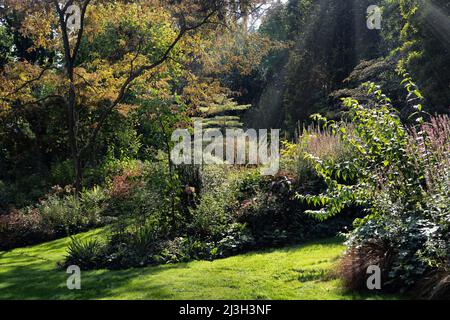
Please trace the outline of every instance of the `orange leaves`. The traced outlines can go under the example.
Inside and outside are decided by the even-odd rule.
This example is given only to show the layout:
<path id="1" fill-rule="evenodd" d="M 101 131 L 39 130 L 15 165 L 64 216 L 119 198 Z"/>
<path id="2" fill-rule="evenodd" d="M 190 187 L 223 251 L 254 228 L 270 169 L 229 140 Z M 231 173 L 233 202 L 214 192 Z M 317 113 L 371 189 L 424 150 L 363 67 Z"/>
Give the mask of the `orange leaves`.
<path id="1" fill-rule="evenodd" d="M 126 104 L 119 104 L 117 107 L 117 109 L 118 113 L 125 117 L 127 117 L 131 111 L 138 109 L 136 105 Z"/>

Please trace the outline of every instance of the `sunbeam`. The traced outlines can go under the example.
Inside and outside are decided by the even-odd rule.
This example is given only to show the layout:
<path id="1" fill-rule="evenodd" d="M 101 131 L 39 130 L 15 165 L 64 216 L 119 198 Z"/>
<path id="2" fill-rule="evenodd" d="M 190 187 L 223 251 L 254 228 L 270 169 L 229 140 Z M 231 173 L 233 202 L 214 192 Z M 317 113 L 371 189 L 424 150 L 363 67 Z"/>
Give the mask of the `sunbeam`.
<path id="1" fill-rule="evenodd" d="M 428 1 L 425 6 L 423 14 L 424 15 L 426 24 L 430 29 L 435 37 L 443 43 L 447 49 L 450 49 L 450 17 L 449 13 L 440 8 L 432 1 Z"/>

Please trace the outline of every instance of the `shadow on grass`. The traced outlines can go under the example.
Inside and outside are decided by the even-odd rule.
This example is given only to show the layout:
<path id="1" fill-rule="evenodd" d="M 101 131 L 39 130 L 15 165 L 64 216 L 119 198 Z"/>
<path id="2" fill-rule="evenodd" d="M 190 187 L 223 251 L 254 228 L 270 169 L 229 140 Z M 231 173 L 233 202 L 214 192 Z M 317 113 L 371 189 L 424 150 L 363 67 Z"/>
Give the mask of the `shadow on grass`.
<path id="1" fill-rule="evenodd" d="M 81 276 L 82 290 L 68 290 L 66 282 L 69 276 L 66 271 L 57 267 L 57 262 L 63 260 L 67 246 L 70 242 L 69 237 L 38 245 L 6 252 L 0 252 L 0 300 L 36 299 L 47 300 L 60 299 L 64 300 L 83 299 L 103 299 L 113 296 L 122 295 L 126 296 L 127 290 L 131 290 L 128 284 L 138 277 L 155 275 L 162 271 L 177 268 L 186 268 L 186 264 L 180 264 L 168 266 L 152 267 L 119 271 L 102 270 L 92 271 L 82 271 Z M 165 291 L 162 286 L 154 286 L 146 283 L 146 289 L 151 291 L 156 299 L 169 297 L 170 293 Z M 101 236 L 104 232 L 100 229 L 83 234 L 76 235 L 79 239 L 84 239 Z M 140 289 L 132 287 L 133 291 Z"/>
<path id="2" fill-rule="evenodd" d="M 56 262 L 62 259 L 68 242 L 67 239 L 41 245 L 27 249 L 4 253 L 0 253 L 0 299 L 40 299 L 47 300 L 106 299 L 119 297 L 121 299 L 134 298 L 157 299 L 177 299 L 177 290 L 191 290 L 191 285 L 197 284 L 197 279 L 188 280 L 183 288 L 173 288 L 173 281 L 177 281 L 177 277 L 185 278 L 185 275 L 202 274 L 205 270 L 195 269 L 191 263 L 185 263 L 119 271 L 102 270 L 81 272 L 82 290 L 71 291 L 67 289 L 66 282 L 69 276 L 65 271 L 57 268 Z M 324 261 L 320 256 L 314 261 L 309 261 L 309 252 L 314 259 L 317 252 L 328 246 L 341 245 L 343 239 L 335 238 L 316 241 L 292 247 L 262 250 L 241 255 L 236 259 L 250 259 L 273 253 L 287 254 L 294 253 L 300 249 L 305 250 L 305 258 L 307 258 L 307 266 L 296 269 L 287 269 L 286 280 L 298 281 L 298 284 L 305 284 L 317 282 L 317 286 L 329 281 L 337 281 L 330 278 L 326 267 L 321 264 L 335 260 L 332 256 L 326 257 Z M 390 297 L 379 295 L 342 292 L 342 299 L 385 299 Z M 179 275 L 171 278 L 159 277 L 162 273 L 171 270 L 179 270 Z M 214 266 L 215 273 L 227 269 L 226 265 Z M 212 284 L 205 284 L 205 289 L 209 290 Z M 234 264 L 229 270 L 236 270 Z M 240 287 L 236 285 L 234 289 L 239 291 Z M 289 270 L 293 272 L 291 277 Z M 192 296 L 196 296 L 194 291 Z"/>
<path id="3" fill-rule="evenodd" d="M 130 288 L 130 282 L 135 279 L 141 276 L 150 276 L 155 275 L 162 271 L 174 268 L 184 268 L 187 266 L 178 264 L 172 266 L 154 267 L 139 269 L 132 269 L 121 271 L 100 270 L 96 271 L 82 271 L 81 276 L 82 290 L 67 290 L 66 281 L 70 275 L 63 270 L 58 269 L 54 263 L 50 264 L 45 261 L 33 261 L 31 264 L 18 266 L 14 265 L 7 266 L 7 271 L 0 272 L 0 300 L 29 299 L 49 300 L 58 299 L 66 300 L 81 299 L 103 299 L 120 294 L 126 295 L 127 290 L 132 290 L 135 292 L 140 289 L 135 287 Z M 157 299 L 171 298 L 171 292 L 166 291 L 164 286 L 146 283 L 145 290 Z"/>

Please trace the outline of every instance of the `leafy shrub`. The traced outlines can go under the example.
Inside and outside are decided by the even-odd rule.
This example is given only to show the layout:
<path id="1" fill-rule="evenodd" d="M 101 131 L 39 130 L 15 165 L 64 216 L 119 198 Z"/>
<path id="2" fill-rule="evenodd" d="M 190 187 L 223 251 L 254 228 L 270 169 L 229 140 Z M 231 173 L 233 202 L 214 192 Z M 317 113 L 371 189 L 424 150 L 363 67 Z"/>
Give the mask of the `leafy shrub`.
<path id="1" fill-rule="evenodd" d="M 264 187 L 268 182 L 266 177 L 261 176 L 259 170 L 255 169 L 249 169 L 251 170 L 246 170 L 242 172 L 238 179 L 236 188 L 237 190 L 237 196 L 239 201 L 243 201 L 256 194 L 260 190 L 264 189 Z"/>
<path id="2" fill-rule="evenodd" d="M 254 242 L 245 225 L 235 223 L 229 226 L 220 236 L 218 241 L 206 241 L 193 237 L 178 237 L 163 243 L 161 252 L 155 257 L 157 263 L 172 263 L 185 262 L 193 260 L 210 260 L 228 257 L 247 250 L 253 247 Z"/>
<path id="3" fill-rule="evenodd" d="M 124 175 L 128 172 L 138 173 L 141 169 L 143 165 L 140 160 L 132 159 L 128 157 L 122 157 L 116 158 L 113 151 L 113 148 L 111 147 L 104 159 L 97 165 L 90 167 L 86 167 L 83 172 L 85 185 L 90 187 L 96 185 L 100 185 L 104 186 L 111 183 L 115 177 Z"/>
<path id="4" fill-rule="evenodd" d="M 258 190 L 254 194 L 249 194 L 245 201 L 241 201 L 240 206 L 236 212 L 238 222 L 245 224 L 250 232 L 255 241 L 255 246 L 259 247 L 276 246 L 297 243 L 317 237 L 335 236 L 339 232 L 344 231 L 345 227 L 350 226 L 355 216 L 353 212 L 349 211 L 347 215 L 343 215 L 331 220 L 327 224 L 323 224 L 303 213 L 309 208 L 304 204 L 299 202 L 294 198 L 297 191 L 297 185 L 294 179 L 283 176 L 279 176 L 269 180 Z"/>
<path id="5" fill-rule="evenodd" d="M 4 249 L 9 249 L 37 243 L 73 234 L 103 225 L 107 220 L 104 212 L 106 197 L 105 192 L 99 187 L 84 191 L 78 200 L 74 195 L 68 194 L 64 194 L 64 190 L 55 187 L 52 193 L 33 207 L 29 207 L 18 211 L 14 211 L 8 215 L 2 216 L 0 231 L 0 246 Z"/>
<path id="6" fill-rule="evenodd" d="M 426 124 L 421 116 L 422 105 L 415 104 L 418 127 L 410 129 L 403 125 L 397 113 L 379 87 L 371 83 L 369 91 L 374 93 L 374 101 L 365 106 L 360 105 L 358 101 L 350 98 L 344 101 L 345 106 L 349 108 L 349 116 L 354 126 L 350 133 L 338 123 L 330 123 L 334 131 L 342 133 L 342 139 L 352 147 L 354 157 L 348 162 L 339 162 L 329 161 L 310 155 L 309 159 L 313 163 L 318 174 L 322 176 L 327 185 L 326 192 L 319 195 L 298 195 L 298 198 L 314 205 L 322 205 L 323 209 L 308 211 L 311 215 L 323 220 L 340 213 L 346 207 L 356 204 L 362 206 L 368 215 L 363 219 L 355 221 L 355 229 L 348 236 L 349 251 L 342 261 L 341 274 L 348 288 L 363 288 L 362 280 L 369 264 L 381 264 L 383 271 L 384 288 L 388 290 L 414 292 L 414 288 L 424 283 L 430 273 L 439 274 L 440 278 L 435 276 L 422 289 L 434 297 L 438 296 L 433 288 L 442 284 L 449 274 L 450 249 L 448 244 L 450 214 L 449 210 L 450 154 L 450 120 L 444 116 L 433 118 Z M 406 78 L 404 83 L 409 93 L 410 102 L 420 100 L 422 96 L 410 78 Z M 438 292 L 444 295 L 448 294 L 448 285 L 447 291 L 443 289 Z"/>
<path id="7" fill-rule="evenodd" d="M 324 236 L 335 235 L 347 222 L 341 223 L 344 219 L 325 227 L 309 217 L 302 214 L 304 210 L 294 199 L 293 180 L 282 176 L 271 179 L 261 177 L 257 169 L 232 168 L 227 166 L 204 166 L 202 172 L 195 175 L 197 188 L 193 204 L 185 211 L 182 207 L 181 195 L 184 191 L 180 183 L 172 184 L 168 167 L 163 163 L 144 163 L 137 175 L 128 173 L 113 179 L 107 193 L 109 197 L 106 212 L 119 218 L 113 224 L 107 241 L 100 252 L 104 257 L 104 262 L 92 267 L 97 268 L 106 267 L 112 269 L 120 269 L 132 267 L 140 267 L 154 264 L 184 262 L 194 260 L 208 260 L 221 258 L 269 245 L 281 245 L 305 240 L 317 235 Z M 182 178 L 188 180 L 192 173 L 185 173 Z M 174 203 L 176 208 L 174 217 L 172 210 Z M 178 189 L 173 198 L 170 194 Z M 246 204 L 254 202 L 254 206 Z"/>
<path id="8" fill-rule="evenodd" d="M 295 176 L 300 185 L 299 192 L 304 192 L 319 191 L 323 186 L 323 181 L 321 176 L 317 174 L 314 165 L 307 159 L 312 156 L 327 161 L 335 163 L 345 161 L 351 159 L 352 155 L 351 151 L 347 144 L 343 142 L 339 134 L 326 127 L 322 129 L 320 125 L 312 125 L 303 129 L 301 135 L 298 136 L 298 141 L 295 143 L 284 142 L 281 165 L 286 172 Z M 317 115 L 313 118 L 321 119 Z"/>
<path id="9" fill-rule="evenodd" d="M 68 247 L 67 252 L 67 256 L 65 262 L 65 266 L 75 265 L 79 267 L 83 270 L 88 270 L 96 267 L 100 267 L 105 262 L 105 256 L 103 252 L 103 246 L 99 241 L 95 240 L 91 240 L 83 241 L 76 238 L 72 238 L 72 240 Z"/>
<path id="10" fill-rule="evenodd" d="M 62 185 L 64 186 L 72 184 L 75 180 L 75 176 L 73 168 L 73 162 L 69 160 L 59 162 L 53 165 L 50 170 L 51 178 L 53 185 Z"/>
<path id="11" fill-rule="evenodd" d="M 106 204 L 108 200 L 105 190 L 97 186 L 91 189 L 87 189 L 82 192 L 80 199 L 84 217 L 89 224 L 93 225 L 97 225 L 101 224 L 105 217 L 105 212 Z"/>
<path id="12" fill-rule="evenodd" d="M 62 198 L 56 195 L 52 195 L 41 201 L 35 208 L 45 222 L 52 227 L 59 234 L 71 234 L 100 225 L 102 221 L 104 194 L 102 190 L 98 187 L 88 191 L 84 191 L 80 196 L 80 199 L 73 195 L 67 195 Z"/>
<path id="13" fill-rule="evenodd" d="M 417 293 L 416 287 L 421 286 L 422 296 L 438 298 L 438 293 L 433 288 L 449 276 L 450 256 L 450 245 L 448 241 L 450 237 L 450 209 L 448 205 L 450 201 L 448 187 L 450 183 L 450 171 L 449 160 L 448 149 L 450 136 L 447 125 L 450 121 L 446 120 L 447 124 L 443 126 L 437 124 L 446 118 L 442 117 L 440 121 L 433 119 L 421 126 L 422 133 L 433 131 L 436 135 L 429 134 L 419 135 L 415 129 L 409 139 L 409 145 L 407 151 L 413 161 L 416 174 L 422 183 L 418 185 L 415 192 L 398 195 L 398 189 L 394 190 L 386 181 L 380 181 L 381 189 L 373 198 L 372 205 L 376 214 L 361 221 L 356 221 L 359 225 L 349 237 L 349 247 L 365 249 L 368 240 L 380 241 L 386 245 L 385 253 L 389 252 L 392 260 L 386 267 L 385 284 L 386 288 L 392 290 L 408 290 Z M 442 289 L 439 295 L 447 295 L 448 291 L 448 286 L 446 291 Z M 434 281 L 426 280 L 431 272 L 436 276 L 431 277 Z M 427 281 L 426 285 L 422 284 Z"/>
<path id="14" fill-rule="evenodd" d="M 28 214 L 24 214 L 18 211 L 14 211 L 7 215 L 0 215 L 0 251 L 7 250 L 18 247 L 31 245 L 35 243 L 52 240 L 55 236 L 51 227 L 43 221 L 42 216 L 35 210 Z"/>
<path id="15" fill-rule="evenodd" d="M 100 267 L 105 266 L 112 269 L 118 269 L 132 267 L 139 267 L 159 263 L 170 263 L 200 259 L 211 259 L 224 256 L 244 250 L 250 239 L 244 226 L 234 222 L 231 209 L 236 188 L 235 180 L 237 176 L 231 173 L 230 169 L 214 167 L 206 168 L 203 173 L 201 200 L 196 207 L 192 208 L 190 217 L 182 217 L 177 224 L 171 223 L 171 202 L 168 194 L 171 189 L 167 181 L 168 169 L 164 165 L 147 163 L 144 167 L 141 174 L 138 178 L 139 183 L 129 189 L 128 184 L 134 182 L 133 177 L 128 177 L 115 180 L 116 184 L 111 186 L 109 193 L 112 199 L 108 204 L 107 212 L 111 212 L 111 205 L 120 214 L 120 218 L 112 225 L 112 232 L 102 251 L 105 255 L 105 263 L 94 267 Z M 121 206 L 115 205 L 114 198 Z M 178 215 L 184 212 L 178 209 Z"/>
<path id="16" fill-rule="evenodd" d="M 163 243 L 161 251 L 155 257 L 155 262 L 160 263 L 173 263 L 186 262 L 194 260 L 209 260 L 215 252 L 213 245 L 214 244 L 202 242 L 201 240 L 190 237 L 177 237 Z"/>
<path id="17" fill-rule="evenodd" d="M 156 254 L 158 245 L 161 240 L 161 234 L 157 227 L 147 225 L 137 230 L 120 233 L 116 233 L 112 235 L 105 249 L 106 253 L 106 266 L 111 269 L 120 269 L 134 267 L 141 267 L 154 264 L 154 255 Z"/>
<path id="18" fill-rule="evenodd" d="M 80 201 L 72 194 L 61 199 L 57 196 L 51 196 L 39 203 L 35 208 L 45 222 L 49 225 L 53 226 L 57 233 L 62 233 L 69 232 L 76 229 L 78 226 L 87 224 L 88 222 L 86 218 L 82 213 L 82 209 Z"/>
<path id="19" fill-rule="evenodd" d="M 215 243 L 214 249 L 210 251 L 211 258 L 222 258 L 234 255 L 248 250 L 255 247 L 255 240 L 252 235 L 250 231 L 245 224 L 233 223 L 222 234 L 220 240 Z"/>
<path id="20" fill-rule="evenodd" d="M 131 172 L 127 172 L 119 176 L 114 177 L 111 182 L 109 187 L 108 194 L 109 199 L 106 210 L 108 215 L 115 217 L 132 214 L 135 210 L 136 203 L 133 198 L 137 191 L 138 183 L 135 178 L 136 176 Z"/>
<path id="21" fill-rule="evenodd" d="M 192 217 L 189 227 L 191 233 L 198 237 L 202 238 L 215 237 L 221 233 L 231 222 L 231 210 L 236 202 L 236 192 L 231 169 L 224 167 L 212 166 L 208 166 L 203 170 L 202 177 L 202 183 L 203 187 L 200 196 L 200 203 L 191 212 Z"/>
<path id="22" fill-rule="evenodd" d="M 192 221 L 189 226 L 190 230 L 197 236 L 202 237 L 214 236 L 221 233 L 223 229 L 231 220 L 229 212 L 227 212 L 226 207 L 228 204 L 227 199 L 211 193 L 207 193 L 203 195 L 200 203 L 192 213 Z"/>

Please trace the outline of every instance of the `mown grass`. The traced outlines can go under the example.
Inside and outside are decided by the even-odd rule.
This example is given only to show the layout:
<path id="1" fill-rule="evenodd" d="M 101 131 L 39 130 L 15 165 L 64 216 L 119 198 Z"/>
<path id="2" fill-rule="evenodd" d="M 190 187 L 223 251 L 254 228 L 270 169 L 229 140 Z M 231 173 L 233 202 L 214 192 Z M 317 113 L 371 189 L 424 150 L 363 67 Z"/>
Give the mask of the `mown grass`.
<path id="1" fill-rule="evenodd" d="M 339 239 L 331 239 L 313 242 L 301 246 L 246 254 L 212 262 L 203 261 L 120 271 L 111 271 L 105 270 L 82 272 L 82 291 L 69 291 L 66 286 L 67 273 L 57 268 L 57 262 L 63 259 L 70 239 L 66 238 L 36 246 L 0 253 L 0 299 L 185 299 L 212 299 L 223 300 L 250 299 L 299 299 L 303 300 L 318 299 L 385 299 L 391 297 L 376 295 L 366 296 L 341 292 L 338 280 L 330 277 L 329 272 L 344 249 Z M 98 237 L 102 234 L 99 230 L 79 235 L 80 238 Z"/>

